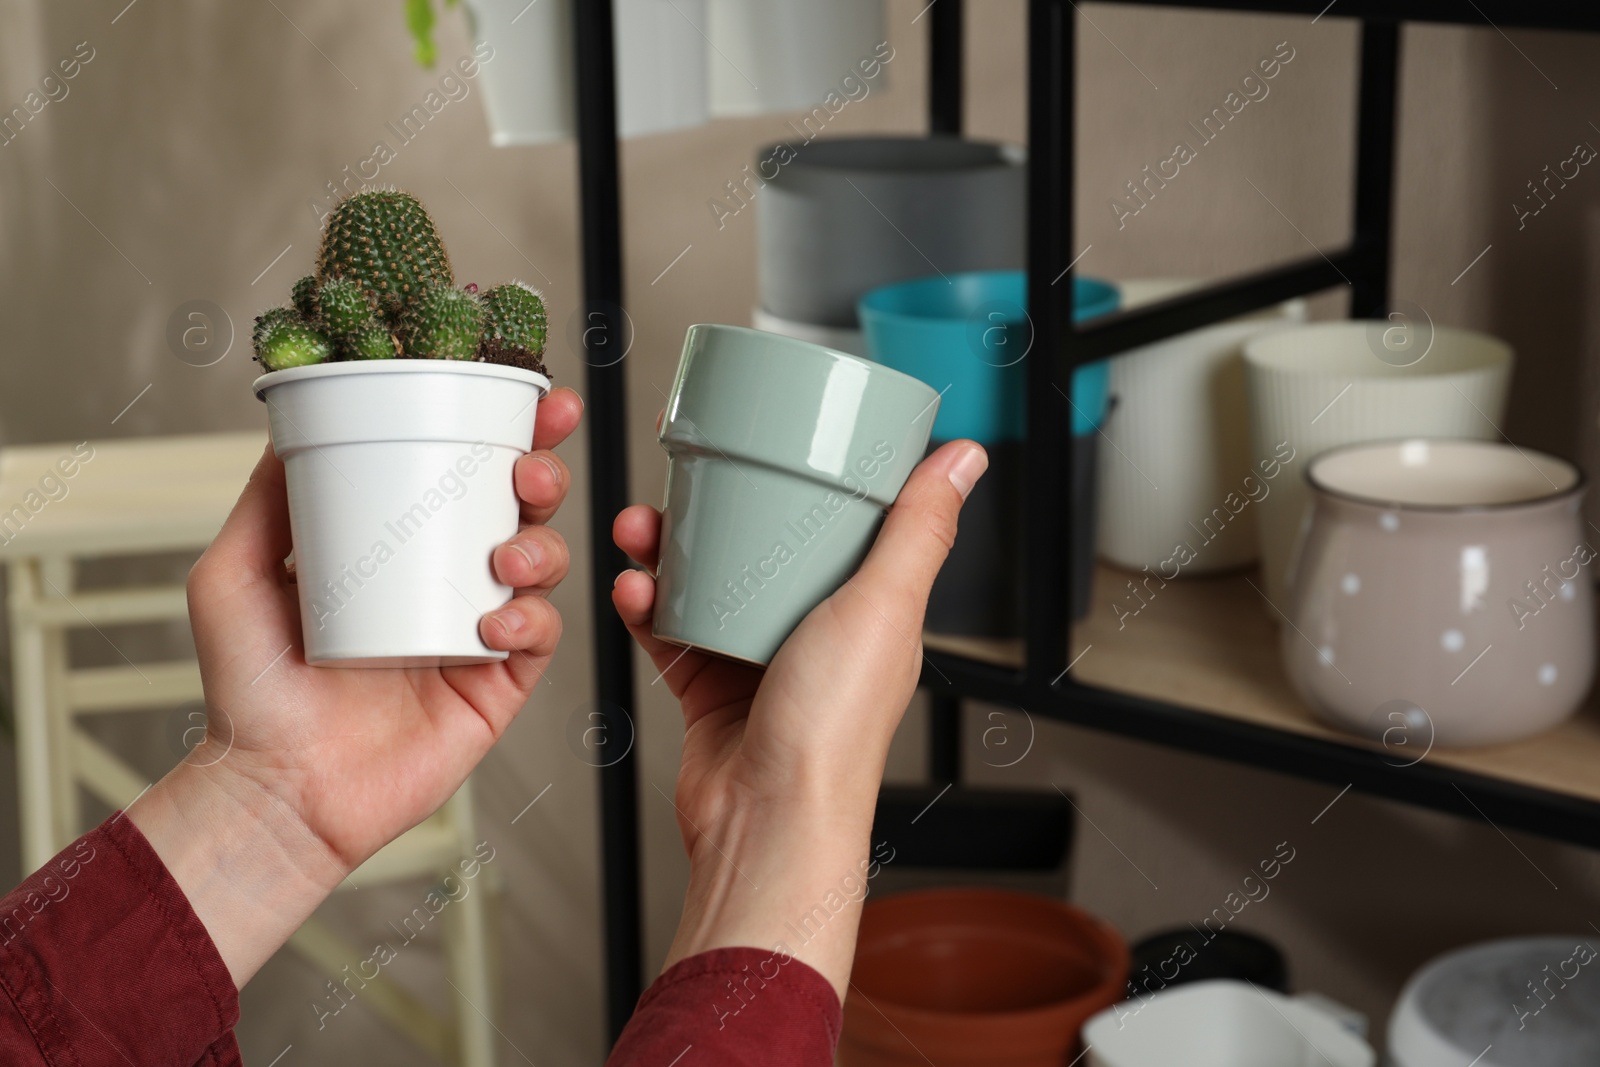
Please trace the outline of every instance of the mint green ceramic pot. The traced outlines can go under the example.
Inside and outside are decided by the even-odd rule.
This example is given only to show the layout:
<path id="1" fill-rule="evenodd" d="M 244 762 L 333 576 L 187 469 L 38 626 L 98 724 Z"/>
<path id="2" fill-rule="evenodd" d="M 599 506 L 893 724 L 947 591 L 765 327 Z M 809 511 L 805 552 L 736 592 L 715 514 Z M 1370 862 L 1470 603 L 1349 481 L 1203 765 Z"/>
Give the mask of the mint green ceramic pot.
<path id="1" fill-rule="evenodd" d="M 689 328 L 658 438 L 669 456 L 654 626 L 656 637 L 764 666 L 809 611 L 843 585 L 863 560 L 887 511 L 926 447 L 939 402 L 939 393 L 917 379 L 860 358 L 788 337 L 733 326 L 700 324 Z"/>

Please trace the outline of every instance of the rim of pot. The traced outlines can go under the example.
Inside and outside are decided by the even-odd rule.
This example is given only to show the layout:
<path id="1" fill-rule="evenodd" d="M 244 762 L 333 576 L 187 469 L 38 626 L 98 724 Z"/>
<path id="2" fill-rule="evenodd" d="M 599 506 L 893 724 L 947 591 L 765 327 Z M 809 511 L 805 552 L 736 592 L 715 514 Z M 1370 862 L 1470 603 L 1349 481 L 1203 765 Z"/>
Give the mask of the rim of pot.
<path id="1" fill-rule="evenodd" d="M 1580 495 L 1588 486 L 1588 477 L 1577 465 L 1550 454 L 1510 444 L 1467 438 L 1398 437 L 1339 446 L 1321 453 L 1308 463 L 1303 477 L 1312 490 L 1345 502 L 1382 509 L 1417 513 L 1448 514 L 1500 513 L 1537 507 Z M 1505 501 L 1462 503 L 1458 504 L 1411 502 L 1359 493 L 1331 486 L 1317 471 L 1326 462 L 1361 451 L 1377 452 L 1409 444 L 1460 447 L 1504 453 L 1514 451 L 1531 464 L 1536 459 L 1550 465 L 1572 480 L 1570 484 L 1531 496 Z"/>
<path id="2" fill-rule="evenodd" d="M 1021 318 L 1007 319 L 1008 323 L 1032 322 L 1027 310 L 1026 287 L 1027 272 L 1012 267 L 982 270 L 961 271 L 945 275 L 928 275 L 905 279 L 873 288 L 858 298 L 857 306 L 862 332 L 866 329 L 865 319 L 868 313 L 881 320 L 946 327 L 969 322 L 975 311 L 990 304 L 1015 304 L 1021 313 Z M 884 306 L 885 302 L 913 289 L 936 291 L 962 283 L 982 284 L 993 281 L 996 289 L 1013 286 L 1019 279 L 1022 287 L 1021 299 L 1014 299 L 1007 293 L 996 292 L 961 314 L 925 314 Z M 1089 288 L 1090 296 L 1084 303 L 1090 306 L 1109 303 L 1109 307 L 1094 312 L 1090 317 L 1098 318 L 1121 310 L 1122 292 L 1118 284 L 1108 279 L 1089 276 L 1074 276 L 1074 297 L 1079 287 Z M 1073 319 L 1079 321 L 1076 303 L 1074 299 Z"/>
<path id="3" fill-rule="evenodd" d="M 700 330 L 727 331 L 754 335 L 791 346 L 795 349 L 797 354 L 811 356 L 824 355 L 861 365 L 874 375 L 884 375 L 894 379 L 901 379 L 906 383 L 936 396 L 943 395 L 925 381 L 894 367 L 814 341 L 748 326 L 724 323 L 701 322 L 690 325 L 689 332 Z M 663 419 L 663 430 L 657 434 L 658 439 L 672 418 Z"/>
<path id="4" fill-rule="evenodd" d="M 1273 330 L 1245 341 L 1240 349 L 1246 366 L 1308 378 L 1318 376 L 1351 378 L 1353 371 L 1348 367 L 1322 365 L 1327 361 L 1324 352 L 1303 352 L 1295 340 L 1344 334 L 1360 336 L 1386 323 L 1384 319 L 1344 319 L 1299 323 L 1286 323 L 1283 329 Z M 1427 354 L 1408 364 L 1379 364 L 1389 371 L 1355 375 L 1363 380 L 1379 381 L 1401 379 L 1467 377 L 1515 364 L 1516 350 L 1504 339 L 1486 332 L 1458 326 L 1433 325 L 1429 350 L 1441 340 L 1449 339 L 1472 346 L 1474 350 L 1458 365 L 1447 366 L 1440 360 L 1425 362 Z M 1350 351 L 1360 351 L 1352 344 Z M 1379 361 L 1374 351 L 1371 358 Z"/>
<path id="5" fill-rule="evenodd" d="M 1094 948 L 1108 950 L 1100 962 L 1108 966 L 1108 973 L 1082 992 L 1070 998 L 1050 1001 L 1027 1008 L 966 1011 L 928 1008 L 904 1003 L 882 994 L 875 994 L 870 1003 L 890 1008 L 903 1018 L 924 1022 L 937 1022 L 956 1018 L 996 1023 L 1025 1021 L 1057 1014 L 1065 1007 L 1090 998 L 1109 987 L 1120 991 L 1127 980 L 1127 971 L 1131 966 L 1131 954 L 1125 941 L 1113 926 L 1093 913 L 1068 902 L 1046 898 L 1052 904 L 1084 921 L 1084 928 L 1094 940 Z M 900 897 L 916 896 L 927 899 L 967 896 L 973 893 L 1010 898 L 1021 897 L 1032 898 L 1037 895 L 1019 891 L 984 887 L 941 887 L 893 894 L 882 899 L 883 905 Z M 1118 975 L 1119 960 L 1129 966 Z M 866 993 L 855 990 L 865 1000 Z"/>
<path id="6" fill-rule="evenodd" d="M 541 399 L 552 390 L 550 379 L 545 375 L 523 368 L 471 360 L 455 360 L 409 357 L 396 357 L 392 359 L 330 361 L 306 366 L 270 371 L 256 378 L 250 387 L 258 399 L 264 400 L 266 388 L 301 379 L 348 374 L 375 374 L 446 370 L 450 372 L 525 381 L 540 389 Z"/>
<path id="7" fill-rule="evenodd" d="M 800 163 L 803 170 L 898 175 L 918 174 L 941 175 L 1020 166 L 1027 161 L 1026 149 L 1022 146 L 995 140 L 966 138 L 959 135 L 857 135 L 853 136 L 819 139 L 794 149 L 794 161 L 780 166 L 779 175 L 790 166 Z M 756 156 L 767 160 L 786 142 L 774 142 L 762 146 Z M 874 148 L 891 150 L 897 157 L 866 158 Z"/>

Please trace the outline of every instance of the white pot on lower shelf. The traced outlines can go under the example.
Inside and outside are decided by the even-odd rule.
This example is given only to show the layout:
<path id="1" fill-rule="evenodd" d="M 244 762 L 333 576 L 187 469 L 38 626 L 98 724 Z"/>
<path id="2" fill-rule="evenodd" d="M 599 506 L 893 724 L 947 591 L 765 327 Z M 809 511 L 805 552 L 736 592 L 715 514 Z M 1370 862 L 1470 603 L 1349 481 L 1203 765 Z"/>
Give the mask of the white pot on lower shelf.
<path id="1" fill-rule="evenodd" d="M 1099 448 L 1098 552 L 1106 559 L 1132 569 L 1147 567 L 1171 577 L 1178 545 L 1189 547 L 1180 573 L 1194 575 L 1234 570 L 1255 562 L 1259 553 L 1254 515 L 1231 521 L 1247 500 L 1270 491 L 1253 466 L 1242 342 L 1256 336 L 1306 321 L 1306 301 L 1297 298 L 1253 314 L 1170 337 L 1116 356 L 1111 362 L 1109 390 L 1115 401 L 1103 429 L 1110 446 Z M 1175 297 L 1204 283 L 1198 280 L 1119 280 L 1124 310 Z"/>
<path id="2" fill-rule="evenodd" d="M 520 509 L 511 478 L 514 464 L 531 446 L 538 402 L 550 389 L 549 379 L 528 370 L 469 361 L 398 359 L 331 363 L 278 371 L 258 377 L 252 388 L 268 406 L 272 446 L 285 465 L 306 662 L 343 667 L 448 666 L 506 659 L 508 653 L 490 649 L 479 637 L 479 619 L 508 601 L 513 592 L 492 575 L 491 553 L 518 530 Z"/>
<path id="3" fill-rule="evenodd" d="M 490 58 L 478 57 L 492 144 L 498 147 L 535 145 L 568 139 L 576 134 L 571 0 L 468 0 L 478 42 L 491 48 Z M 614 32 L 619 136 L 632 137 L 700 125 L 709 119 L 706 0 L 615 0 Z"/>

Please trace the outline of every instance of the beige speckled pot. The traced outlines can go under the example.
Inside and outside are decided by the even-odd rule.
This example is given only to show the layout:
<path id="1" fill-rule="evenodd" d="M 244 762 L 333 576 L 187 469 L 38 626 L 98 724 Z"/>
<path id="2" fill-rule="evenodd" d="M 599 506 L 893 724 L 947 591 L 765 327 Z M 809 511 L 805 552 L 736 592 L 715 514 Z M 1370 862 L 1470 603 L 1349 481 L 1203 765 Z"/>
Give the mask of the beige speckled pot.
<path id="1" fill-rule="evenodd" d="M 1517 739 L 1548 729 L 1568 717 L 1584 699 L 1594 674 L 1593 591 L 1586 567 L 1597 553 L 1585 539 L 1578 508 L 1585 488 L 1580 472 L 1563 460 L 1501 444 L 1477 441 L 1412 439 L 1351 446 L 1325 453 L 1307 467 L 1312 504 L 1311 521 L 1291 573 L 1286 625 L 1281 636 L 1284 666 L 1296 690 L 1320 715 L 1342 727 L 1384 739 L 1397 724 L 1407 728 L 1419 756 L 1426 744 L 1481 745 Z"/>

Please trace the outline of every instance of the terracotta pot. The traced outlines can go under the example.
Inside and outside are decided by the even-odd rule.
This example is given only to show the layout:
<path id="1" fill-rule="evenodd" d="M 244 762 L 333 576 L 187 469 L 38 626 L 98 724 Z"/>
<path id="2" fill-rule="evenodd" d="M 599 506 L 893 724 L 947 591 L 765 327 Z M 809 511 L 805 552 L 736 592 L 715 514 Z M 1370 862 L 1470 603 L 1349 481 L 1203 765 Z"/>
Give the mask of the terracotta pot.
<path id="1" fill-rule="evenodd" d="M 839 1053 L 841 1067 L 908 1067 L 933 1062 L 942 1067 L 1065 1067 L 1077 1053 L 1078 1033 L 1085 1020 L 1123 997 L 1130 957 L 1123 938 L 1109 925 L 1076 907 L 1047 897 L 990 889 L 944 889 L 906 893 L 867 903 L 863 913 Z"/>

